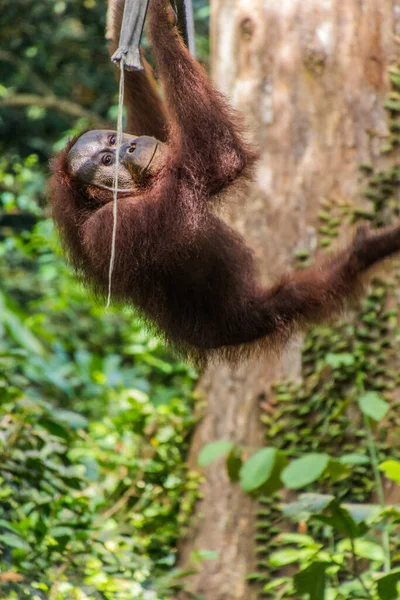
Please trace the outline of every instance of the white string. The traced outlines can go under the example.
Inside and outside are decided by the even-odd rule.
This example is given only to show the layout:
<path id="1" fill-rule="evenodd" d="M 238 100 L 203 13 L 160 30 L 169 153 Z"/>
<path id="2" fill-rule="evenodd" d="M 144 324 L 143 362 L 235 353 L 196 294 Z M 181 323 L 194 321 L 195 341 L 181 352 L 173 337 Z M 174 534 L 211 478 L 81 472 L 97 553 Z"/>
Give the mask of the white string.
<path id="1" fill-rule="evenodd" d="M 112 276 L 114 267 L 116 250 L 117 217 L 118 182 L 119 168 L 120 163 L 119 159 L 120 149 L 122 144 L 123 122 L 124 89 L 124 56 L 122 56 L 120 62 L 120 71 L 119 94 L 117 129 L 116 148 L 115 150 L 116 154 L 114 166 L 113 189 L 113 225 L 111 245 L 111 253 L 109 266 L 108 287 L 108 292 L 106 308 L 110 307 L 112 290 Z"/>

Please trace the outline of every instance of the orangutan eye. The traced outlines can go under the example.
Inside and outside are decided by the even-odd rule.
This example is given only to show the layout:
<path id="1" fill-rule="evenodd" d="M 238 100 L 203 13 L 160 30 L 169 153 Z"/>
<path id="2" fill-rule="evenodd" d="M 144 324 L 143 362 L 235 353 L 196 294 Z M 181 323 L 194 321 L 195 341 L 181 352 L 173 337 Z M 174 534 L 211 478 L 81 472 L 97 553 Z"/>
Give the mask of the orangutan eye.
<path id="1" fill-rule="evenodd" d="M 112 164 L 113 160 L 113 155 L 111 154 L 104 154 L 102 158 L 102 163 L 107 166 L 111 164 Z"/>
<path id="2" fill-rule="evenodd" d="M 111 146 L 115 145 L 116 141 L 116 137 L 115 135 L 111 135 L 109 139 L 109 143 Z"/>

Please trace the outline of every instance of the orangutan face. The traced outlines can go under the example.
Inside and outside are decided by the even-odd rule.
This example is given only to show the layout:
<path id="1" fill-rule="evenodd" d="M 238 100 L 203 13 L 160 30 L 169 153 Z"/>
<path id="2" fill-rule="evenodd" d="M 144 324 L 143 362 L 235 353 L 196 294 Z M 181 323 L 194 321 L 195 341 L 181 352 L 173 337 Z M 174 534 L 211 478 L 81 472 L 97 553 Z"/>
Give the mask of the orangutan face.
<path id="1" fill-rule="evenodd" d="M 73 146 L 69 152 L 68 159 L 71 174 L 80 181 L 109 191 L 113 190 L 115 163 L 117 157 L 116 146 L 117 135 L 116 131 L 98 130 L 92 130 L 82 135 Z M 118 185 L 118 191 L 135 191 L 140 188 L 140 184 L 160 170 L 162 163 L 162 156 L 166 145 L 150 136 L 136 136 L 123 133 L 119 154 Z"/>

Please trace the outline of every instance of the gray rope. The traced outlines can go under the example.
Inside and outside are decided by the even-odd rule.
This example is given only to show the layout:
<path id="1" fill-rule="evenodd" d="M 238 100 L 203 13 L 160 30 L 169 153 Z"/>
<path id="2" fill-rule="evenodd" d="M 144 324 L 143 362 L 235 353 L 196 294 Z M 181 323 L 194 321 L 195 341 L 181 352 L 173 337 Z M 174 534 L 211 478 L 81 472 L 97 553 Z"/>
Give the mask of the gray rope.
<path id="1" fill-rule="evenodd" d="M 120 160 L 120 150 L 122 141 L 123 127 L 124 86 L 124 57 L 122 57 L 120 61 L 119 101 L 118 108 L 117 130 L 116 147 L 116 157 L 114 167 L 113 190 L 113 225 L 111 245 L 111 253 L 109 266 L 108 287 L 108 292 L 106 308 L 110 307 L 112 291 L 112 277 L 114 268 L 116 251 L 117 216 L 118 185 L 118 181 Z"/>

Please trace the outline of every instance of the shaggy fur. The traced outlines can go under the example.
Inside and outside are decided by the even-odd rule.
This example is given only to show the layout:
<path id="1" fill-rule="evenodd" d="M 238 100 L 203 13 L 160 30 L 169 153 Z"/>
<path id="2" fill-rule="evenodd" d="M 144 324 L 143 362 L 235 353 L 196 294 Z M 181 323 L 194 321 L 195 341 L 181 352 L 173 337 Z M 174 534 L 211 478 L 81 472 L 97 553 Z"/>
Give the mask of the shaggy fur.
<path id="1" fill-rule="evenodd" d="M 342 310 L 346 301 L 360 293 L 363 275 L 372 265 L 400 250 L 400 227 L 374 233 L 363 227 L 359 229 L 351 246 L 317 267 L 284 276 L 272 289 L 264 289 L 257 282 L 253 255 L 242 238 L 214 214 L 213 206 L 223 198 L 233 182 L 247 178 L 256 159 L 256 153 L 244 142 L 238 120 L 221 95 L 215 91 L 202 68 L 189 54 L 171 20 L 169 0 L 150 0 L 150 35 L 160 78 L 164 86 L 165 105 L 159 97 L 148 64 L 144 73 L 126 73 L 126 98 L 129 133 L 152 135 L 168 143 L 168 156 L 162 169 L 139 193 L 122 195 L 119 201 L 116 257 L 113 280 L 113 299 L 132 304 L 180 350 L 200 363 L 216 356 L 232 361 L 268 345 L 277 347 L 286 341 L 294 330 L 328 318 Z M 107 290 L 113 220 L 112 194 L 75 181 L 69 171 L 67 156 L 73 141 L 52 161 L 53 175 L 50 187 L 53 215 L 75 267 L 98 292 L 105 294 Z M 123 2 L 117 2 L 116 7 L 114 38 L 118 40 Z"/>

